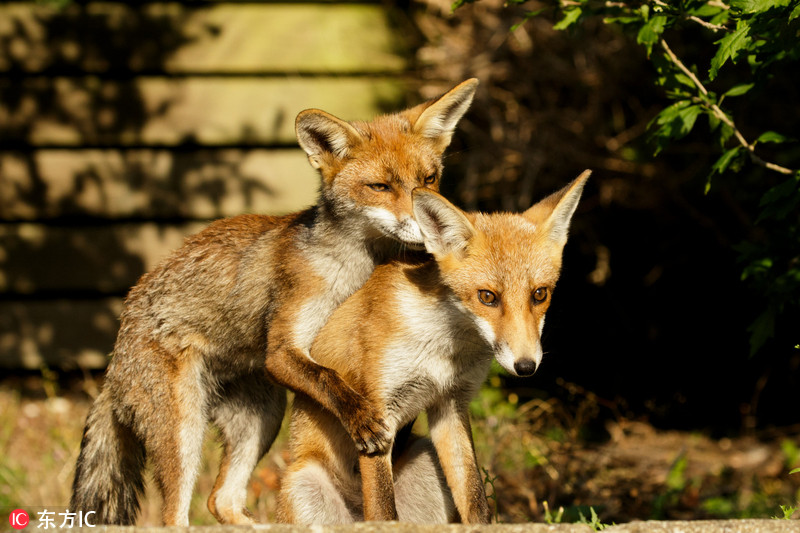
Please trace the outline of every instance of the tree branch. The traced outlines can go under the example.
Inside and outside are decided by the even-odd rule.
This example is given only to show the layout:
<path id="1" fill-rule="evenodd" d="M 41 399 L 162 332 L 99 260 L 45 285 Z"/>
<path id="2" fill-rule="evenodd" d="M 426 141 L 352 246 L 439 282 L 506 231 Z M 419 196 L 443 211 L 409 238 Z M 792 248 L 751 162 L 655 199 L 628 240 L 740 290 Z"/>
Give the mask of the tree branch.
<path id="1" fill-rule="evenodd" d="M 669 58 L 682 72 L 688 76 L 701 94 L 706 97 L 703 101 L 704 105 L 712 111 L 713 115 L 732 129 L 735 136 L 740 145 L 746 149 L 752 162 L 765 168 L 784 174 L 789 175 L 794 174 L 793 170 L 761 159 L 755 152 L 754 145 L 748 142 L 732 120 L 717 104 L 708 100 L 708 91 L 691 70 L 687 68 L 684 64 L 671 49 L 665 40 L 662 37 L 659 42 Z"/>
<path id="2" fill-rule="evenodd" d="M 704 20 L 696 16 L 692 15 L 687 17 L 687 19 L 692 21 L 702 26 L 715 32 L 722 31 L 729 31 L 729 28 L 724 26 L 711 23 Z"/>
<path id="3" fill-rule="evenodd" d="M 696 16 L 692 15 L 687 16 L 683 14 L 683 18 L 687 19 L 715 32 L 722 31 L 730 31 L 730 29 L 724 26 L 711 23 L 704 20 Z M 671 7 L 670 5 L 662 0 L 652 0 L 654 5 L 667 9 Z M 725 9 L 729 9 L 729 7 L 719 2 L 708 2 L 708 5 Z"/>

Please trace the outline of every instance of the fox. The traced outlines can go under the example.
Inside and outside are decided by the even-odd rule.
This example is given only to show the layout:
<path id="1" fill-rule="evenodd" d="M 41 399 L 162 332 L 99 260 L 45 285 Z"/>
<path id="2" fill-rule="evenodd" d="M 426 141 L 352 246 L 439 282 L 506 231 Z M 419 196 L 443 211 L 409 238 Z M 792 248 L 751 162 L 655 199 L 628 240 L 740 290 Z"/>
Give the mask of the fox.
<path id="1" fill-rule="evenodd" d="M 165 525 L 186 526 L 206 428 L 212 422 L 221 434 L 222 456 L 219 472 L 206 505 L 219 523 L 252 524 L 256 518 L 246 507 L 247 483 L 256 464 L 272 445 L 285 415 L 287 389 L 314 399 L 342 422 L 356 448 L 367 453 L 384 453 L 393 436 L 370 402 L 334 370 L 320 365 L 310 356 L 311 343 L 332 312 L 368 279 L 375 267 L 398 254 L 422 247 L 422 235 L 411 211 L 411 193 L 415 188 L 439 189 L 445 153 L 457 124 L 471 104 L 479 80 L 470 78 L 436 99 L 368 121 L 345 121 L 319 109 L 302 110 L 296 118 L 297 141 L 321 177 L 317 204 L 302 211 L 281 216 L 246 214 L 216 221 L 192 237 L 151 271 L 143 275 L 127 295 L 120 318 L 120 326 L 102 388 L 88 413 L 76 466 L 70 509 L 96 512 L 97 523 L 134 525 L 143 493 L 143 469 L 148 459 L 162 500 L 161 519 Z"/>
<path id="2" fill-rule="evenodd" d="M 587 170 L 563 189 L 548 196 L 520 214 L 465 213 L 431 189 L 415 188 L 411 205 L 429 255 L 411 254 L 378 266 L 368 281 L 335 310 L 312 344 L 310 353 L 318 363 L 336 370 L 343 379 L 371 402 L 397 440 L 389 451 L 372 453 L 355 447 L 343 423 L 305 394 L 296 394 L 291 411 L 289 448 L 291 460 L 283 475 L 277 511 L 279 521 L 300 524 L 342 524 L 356 521 L 395 520 L 422 523 L 444 523 L 458 520 L 472 524 L 488 524 L 491 516 L 474 449 L 467 405 L 485 380 L 493 358 L 512 376 L 531 376 L 543 361 L 541 334 L 560 272 L 569 225 L 591 171 Z M 403 430 L 424 411 L 427 415 L 430 436 L 403 437 Z"/>

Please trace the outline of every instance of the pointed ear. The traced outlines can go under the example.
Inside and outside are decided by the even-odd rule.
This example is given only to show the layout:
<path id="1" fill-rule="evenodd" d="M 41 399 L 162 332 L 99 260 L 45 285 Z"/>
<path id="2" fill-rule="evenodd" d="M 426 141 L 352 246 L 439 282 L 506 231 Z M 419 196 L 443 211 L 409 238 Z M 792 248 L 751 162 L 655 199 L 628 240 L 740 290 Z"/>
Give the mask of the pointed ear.
<path id="1" fill-rule="evenodd" d="M 535 224 L 548 234 L 551 241 L 562 246 L 567 242 L 569 224 L 578 204 L 585 182 L 591 174 L 591 170 L 585 170 L 581 175 L 565 187 L 542 200 L 523 213 L 524 217 Z"/>
<path id="2" fill-rule="evenodd" d="M 414 217 L 420 228 L 427 251 L 439 258 L 452 253 L 460 253 L 464 252 L 475 233 L 474 227 L 461 210 L 456 207 L 440 195 L 427 188 L 416 188 L 412 193 L 412 209 Z"/>
<path id="3" fill-rule="evenodd" d="M 442 151 L 449 145 L 456 126 L 472 102 L 478 83 L 477 78 L 471 78 L 458 85 L 437 99 L 431 101 L 418 117 L 413 126 L 413 131 L 431 139 L 437 140 Z"/>
<path id="4" fill-rule="evenodd" d="M 327 157 L 340 158 L 345 157 L 353 147 L 362 141 L 362 137 L 356 129 L 348 123 L 326 112 L 315 109 L 308 109 L 299 113 L 296 120 L 296 133 L 299 144 L 307 154 L 311 165 L 316 169 L 320 169 Z"/>

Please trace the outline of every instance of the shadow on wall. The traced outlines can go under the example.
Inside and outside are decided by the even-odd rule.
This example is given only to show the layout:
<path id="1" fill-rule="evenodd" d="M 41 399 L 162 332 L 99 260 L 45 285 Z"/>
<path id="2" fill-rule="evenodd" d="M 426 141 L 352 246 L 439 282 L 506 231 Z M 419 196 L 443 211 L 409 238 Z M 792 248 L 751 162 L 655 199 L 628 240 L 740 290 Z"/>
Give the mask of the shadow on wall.
<path id="1" fill-rule="evenodd" d="M 162 123 L 174 106 L 186 98 L 187 91 L 165 66 L 178 49 L 197 41 L 211 41 L 220 29 L 212 25 L 204 28 L 206 33 L 186 35 L 193 13 L 168 5 L 137 9 L 120 4 L 70 4 L 60 12 L 46 7 L 6 9 L 8 17 L 0 26 L 0 107 L 0 136 L 3 177 L 0 216 L 5 221 L 91 216 L 101 218 L 210 218 L 221 215 L 226 192 L 240 193 L 244 206 L 252 205 L 253 194 L 272 194 L 270 188 L 241 168 L 246 159 L 239 150 L 197 150 L 200 143 L 189 127 L 181 130 Z M 253 137 L 244 126 L 224 144 L 236 144 Z M 187 200 L 196 198 L 203 206 L 198 213 Z"/>
<path id="2" fill-rule="evenodd" d="M 354 3 L 178 3 L 72 2 L 59 11 L 48 4 L 18 3 L 0 4 L 0 317 L 0 366 L 36 367 L 42 361 L 65 368 L 75 363 L 72 354 L 110 352 L 120 299 L 141 274 L 210 219 L 250 212 L 279 214 L 314 204 L 319 179 L 295 141 L 294 116 L 302 109 L 315 106 L 347 119 L 367 119 L 382 109 L 395 109 L 404 91 L 397 78 L 407 67 L 383 5 Z M 65 337 L 68 331 L 85 332 L 84 350 Z"/>
<path id="3" fill-rule="evenodd" d="M 198 40 L 213 40 L 219 29 L 210 24 L 198 33 L 189 22 L 190 13 L 172 5 L 133 8 L 120 4 L 70 4 L 62 10 L 21 4 L 0 6 L 0 220 L 0 366 L 37 368 L 41 365 L 103 367 L 116 333 L 121 297 L 147 267 L 182 242 L 183 235 L 200 227 L 199 221 L 251 209 L 262 199 L 276 193 L 255 169 L 266 155 L 233 147 L 202 146 L 190 132 L 170 136 L 154 128 L 185 95 L 185 90 L 168 90 L 181 81 L 166 70 L 167 59 L 178 49 Z M 297 155 L 286 153 L 284 166 L 296 166 Z M 252 138 L 244 127 L 233 139 Z"/>

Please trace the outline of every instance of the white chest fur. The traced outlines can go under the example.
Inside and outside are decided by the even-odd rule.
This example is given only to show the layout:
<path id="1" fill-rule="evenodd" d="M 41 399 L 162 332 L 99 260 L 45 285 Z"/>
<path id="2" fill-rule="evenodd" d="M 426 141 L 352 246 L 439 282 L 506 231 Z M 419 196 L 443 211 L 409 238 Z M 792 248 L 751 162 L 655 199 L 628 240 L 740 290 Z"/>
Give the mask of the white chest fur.
<path id="1" fill-rule="evenodd" d="M 309 262 L 315 272 L 325 282 L 325 290 L 309 298 L 301 307 L 294 331 L 296 344 L 301 348 L 308 350 L 317 334 L 330 317 L 334 310 L 365 283 L 374 269 L 374 260 L 364 247 L 358 248 L 351 246 L 347 253 L 342 250 L 321 250 L 307 254 Z"/>
<path id="2" fill-rule="evenodd" d="M 387 410 L 387 418 L 393 421 L 398 428 L 412 420 L 434 403 L 458 391 L 477 388 L 487 375 L 492 355 L 491 348 L 483 341 L 473 321 L 457 308 L 445 302 L 410 292 L 399 294 L 398 311 L 402 316 L 404 327 L 381 356 L 381 391 Z"/>

